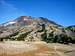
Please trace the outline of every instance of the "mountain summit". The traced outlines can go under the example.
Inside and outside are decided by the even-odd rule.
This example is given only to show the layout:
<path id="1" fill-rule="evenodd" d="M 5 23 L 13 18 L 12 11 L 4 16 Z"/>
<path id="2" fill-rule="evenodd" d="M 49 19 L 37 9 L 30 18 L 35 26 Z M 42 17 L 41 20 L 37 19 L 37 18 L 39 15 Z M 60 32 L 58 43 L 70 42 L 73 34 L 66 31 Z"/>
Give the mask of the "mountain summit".
<path id="1" fill-rule="evenodd" d="M 5 27 L 6 25 L 6 27 L 10 27 L 13 28 L 14 26 L 15 29 L 18 25 L 19 27 L 29 25 L 37 23 L 45 23 L 45 24 L 49 23 L 50 25 L 61 26 L 52 21 L 47 19 L 48 18 L 38 17 L 39 18 L 28 16 L 21 16 L 19 17 L 18 17 L 14 20 L 7 22 L 3 24 L 1 24 Z M 13 27 L 12 27 L 12 26 L 13 26 Z"/>
<path id="2" fill-rule="evenodd" d="M 21 16 L 17 18 L 16 19 L 5 23 L 1 25 L 0 26 L 0 40 L 3 41 L 7 41 L 8 40 L 13 41 L 11 40 L 18 41 L 38 41 L 53 42 L 66 43 L 71 42 L 75 43 L 74 41 L 75 41 L 74 35 L 75 33 L 73 35 L 74 30 L 75 31 L 73 26 L 72 29 L 73 27 L 73 31 L 70 31 L 70 29 L 65 28 L 58 24 L 52 21 L 47 19 L 48 18 L 40 17 L 35 18 L 37 17 L 25 16 Z"/>

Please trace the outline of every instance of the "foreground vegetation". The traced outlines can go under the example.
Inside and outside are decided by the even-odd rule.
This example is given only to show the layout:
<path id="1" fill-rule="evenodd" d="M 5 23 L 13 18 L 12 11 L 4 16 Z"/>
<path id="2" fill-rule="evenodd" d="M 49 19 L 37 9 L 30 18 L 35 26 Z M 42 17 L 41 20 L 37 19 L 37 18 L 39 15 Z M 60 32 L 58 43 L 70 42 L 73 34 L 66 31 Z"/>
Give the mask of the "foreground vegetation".
<path id="1" fill-rule="evenodd" d="M 54 32 L 55 31 L 53 31 L 49 33 L 47 32 L 50 31 L 45 29 L 45 24 L 43 24 L 39 25 L 43 27 L 42 28 L 41 30 L 37 30 L 36 33 L 38 33 L 39 31 L 39 33 L 43 32 L 45 33 L 41 34 L 41 40 L 39 41 L 44 41 L 48 43 L 59 43 L 66 44 L 71 43 L 75 43 L 75 36 L 69 36 L 66 34 L 61 33 L 63 34 L 59 34 L 55 35 Z M 18 31 L 10 35 L 5 37 L 1 37 L 0 40 L 1 41 L 5 40 L 6 41 L 10 40 L 11 41 L 26 41 L 24 40 L 28 37 L 26 36 L 31 33 L 32 31 L 33 33 L 32 29 L 31 31 L 25 32 L 20 32 Z M 68 29 L 70 28 L 72 31 L 72 28 L 70 26 Z M 31 39 L 35 38 L 33 37 L 29 38 Z M 74 27 L 73 30 L 74 32 Z M 66 29 L 67 29 L 67 28 L 66 27 Z M 34 32 L 34 34 L 35 34 L 35 33 Z"/>

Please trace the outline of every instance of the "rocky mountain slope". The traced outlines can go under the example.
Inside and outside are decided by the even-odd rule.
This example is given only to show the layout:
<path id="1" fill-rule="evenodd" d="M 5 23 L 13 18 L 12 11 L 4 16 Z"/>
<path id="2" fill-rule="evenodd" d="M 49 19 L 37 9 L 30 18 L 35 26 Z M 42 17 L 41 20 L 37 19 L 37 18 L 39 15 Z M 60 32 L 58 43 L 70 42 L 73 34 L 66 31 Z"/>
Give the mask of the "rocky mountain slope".
<path id="1" fill-rule="evenodd" d="M 56 23 L 52 21 L 47 19 L 48 18 L 39 17 L 37 18 L 29 16 L 21 16 L 19 17 L 12 21 L 4 23 L 5 24 L 0 25 L 0 41 L 9 41 L 7 40 L 14 41 L 28 41 L 26 42 L 33 41 L 44 41 L 49 43 L 50 42 L 66 43 L 71 42 L 71 43 L 75 41 L 75 37 L 70 35 L 68 35 L 72 33 L 70 31 L 72 30 L 68 29 L 68 26 L 67 28 L 63 28 L 61 25 L 57 24 Z"/>

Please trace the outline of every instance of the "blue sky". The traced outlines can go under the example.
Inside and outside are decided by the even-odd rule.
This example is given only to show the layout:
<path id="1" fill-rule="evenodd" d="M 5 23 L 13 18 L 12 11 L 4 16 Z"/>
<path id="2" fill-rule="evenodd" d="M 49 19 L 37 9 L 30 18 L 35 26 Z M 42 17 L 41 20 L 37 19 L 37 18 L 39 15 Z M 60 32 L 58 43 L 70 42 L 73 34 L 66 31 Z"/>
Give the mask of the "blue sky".
<path id="1" fill-rule="evenodd" d="M 54 21 L 59 24 L 64 26 L 75 25 L 75 0 L 0 0 L 0 24 L 5 22 L 10 21 L 18 17 L 18 16 L 22 16 L 23 15 L 37 17 L 41 17 L 41 16 L 49 19 L 50 20 Z"/>

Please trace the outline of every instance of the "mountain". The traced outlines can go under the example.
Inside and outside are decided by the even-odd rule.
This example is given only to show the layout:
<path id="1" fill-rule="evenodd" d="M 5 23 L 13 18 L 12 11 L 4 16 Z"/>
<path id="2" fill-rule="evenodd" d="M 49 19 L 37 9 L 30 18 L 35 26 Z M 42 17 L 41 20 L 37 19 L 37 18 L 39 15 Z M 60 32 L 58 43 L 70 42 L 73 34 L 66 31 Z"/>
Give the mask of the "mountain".
<path id="1" fill-rule="evenodd" d="M 11 32 L 11 33 L 16 31 L 18 29 L 25 26 L 36 24 L 43 23 L 47 23 L 45 24 L 49 23 L 51 25 L 55 25 L 55 26 L 59 25 L 54 22 L 42 17 L 34 18 L 30 16 L 21 16 L 12 21 L 4 23 L 5 24 L 2 24 L 1 28 L 0 26 L 1 30 L 0 31 L 7 32 Z M 4 34 L 3 33 L 3 35 L 4 35 Z"/>
<path id="2" fill-rule="evenodd" d="M 72 42 L 71 36 L 69 36 L 69 35 L 68 31 L 69 33 L 71 29 L 68 29 L 68 27 L 66 28 L 62 28 L 64 27 L 52 21 L 47 19 L 48 18 L 40 17 L 35 18 L 37 17 L 25 16 L 21 16 L 17 18 L 16 19 L 5 23 L 1 25 L 0 26 L 0 40 L 3 41 L 7 41 L 8 40 L 13 41 L 11 40 L 18 41 L 39 41 L 52 42 L 65 43 Z"/>

